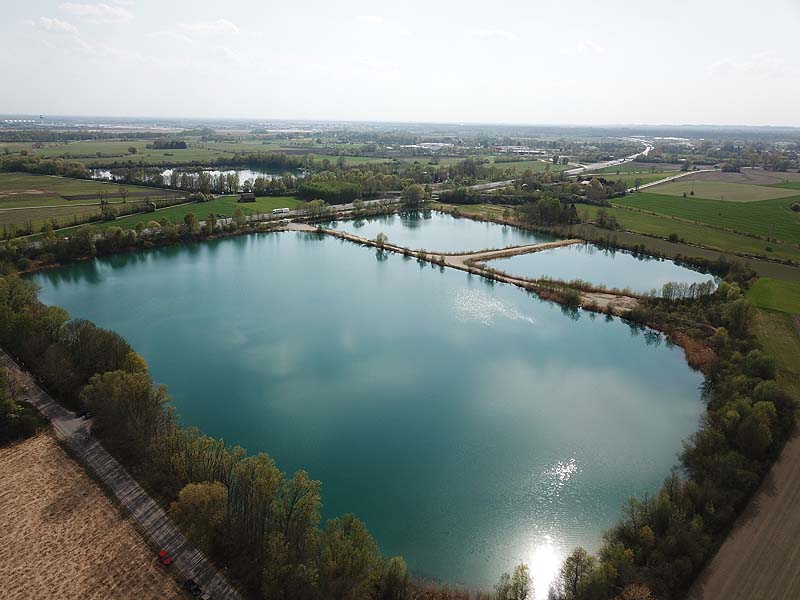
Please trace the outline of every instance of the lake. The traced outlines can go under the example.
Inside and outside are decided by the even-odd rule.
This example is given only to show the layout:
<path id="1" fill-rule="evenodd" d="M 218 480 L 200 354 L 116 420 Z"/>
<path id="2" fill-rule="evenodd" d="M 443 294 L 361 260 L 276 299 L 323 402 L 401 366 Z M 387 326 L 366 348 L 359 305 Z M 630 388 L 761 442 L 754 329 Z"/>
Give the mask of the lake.
<path id="1" fill-rule="evenodd" d="M 523 560 L 529 564 L 541 599 L 564 557 L 575 545 L 597 550 L 603 530 L 617 522 L 627 496 L 656 492 L 676 459 L 682 441 L 697 429 L 703 406 L 699 398 L 700 374 L 687 368 L 681 349 L 669 347 L 658 333 L 635 330 L 618 319 L 567 311 L 516 288 L 450 269 L 441 269 L 325 236 L 288 232 L 261 234 L 115 256 L 34 274 L 43 300 L 123 334 L 148 362 L 155 381 L 167 384 L 182 422 L 254 452 L 267 451 L 287 473 L 302 468 L 321 481 L 325 518 L 352 511 L 364 520 L 384 554 L 403 555 L 416 575 L 490 589 L 501 573 Z"/>
<path id="2" fill-rule="evenodd" d="M 258 177 L 262 177 L 266 179 L 281 178 L 286 172 L 275 170 L 231 169 L 215 170 L 217 169 L 202 169 L 200 170 L 186 170 L 186 172 L 193 176 L 202 171 L 215 177 L 221 174 L 237 174 L 242 185 L 247 180 L 253 181 Z M 124 175 L 116 175 L 109 169 L 91 169 L 90 174 L 93 179 L 113 181 L 124 180 Z M 171 177 L 174 169 L 161 169 L 161 175 L 167 182 L 171 181 Z M 292 174 L 299 174 L 299 171 L 295 170 Z M 144 178 L 146 180 L 150 178 L 146 174 Z M 178 172 L 184 172 L 180 168 Z"/>
<path id="3" fill-rule="evenodd" d="M 637 254 L 624 250 L 602 248 L 589 243 L 577 244 L 489 261 L 486 265 L 515 276 L 533 279 L 547 277 L 567 281 L 578 279 L 594 284 L 621 290 L 627 288 L 636 293 L 647 294 L 654 290 L 660 295 L 662 287 L 666 282 L 701 283 L 715 279 L 712 275 L 680 265 L 671 260 Z"/>
<path id="4" fill-rule="evenodd" d="M 559 238 L 547 234 L 533 232 L 514 227 L 479 221 L 464 217 L 457 217 L 438 211 L 411 211 L 393 214 L 329 223 L 326 227 L 354 234 L 369 239 L 374 239 L 381 232 L 387 234 L 389 243 L 416 250 L 422 249 L 447 253 L 455 253 L 485 249 L 496 249 L 520 245 L 533 244 L 552 241 Z"/>

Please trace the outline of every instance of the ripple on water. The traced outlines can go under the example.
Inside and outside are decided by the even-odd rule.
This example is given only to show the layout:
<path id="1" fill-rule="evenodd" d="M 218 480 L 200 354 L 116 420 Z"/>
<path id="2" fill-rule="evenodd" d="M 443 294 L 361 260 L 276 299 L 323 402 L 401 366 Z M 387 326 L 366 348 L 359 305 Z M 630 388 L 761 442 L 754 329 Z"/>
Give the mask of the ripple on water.
<path id="1" fill-rule="evenodd" d="M 527 322 L 534 325 L 536 320 L 524 314 L 514 307 L 505 303 L 497 297 L 490 294 L 483 290 L 467 289 L 462 288 L 453 293 L 451 302 L 455 316 L 460 322 L 479 322 L 487 326 L 492 325 L 496 319 L 501 318 L 510 320 Z"/>

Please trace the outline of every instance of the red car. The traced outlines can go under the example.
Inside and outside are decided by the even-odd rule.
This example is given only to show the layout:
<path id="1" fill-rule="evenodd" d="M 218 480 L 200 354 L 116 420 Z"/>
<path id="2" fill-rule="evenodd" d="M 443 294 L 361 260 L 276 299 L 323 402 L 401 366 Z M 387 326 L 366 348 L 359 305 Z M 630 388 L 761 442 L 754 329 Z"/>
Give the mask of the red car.
<path id="1" fill-rule="evenodd" d="M 173 557 L 169 556 L 166 550 L 161 550 L 158 555 L 158 560 L 161 565 L 167 567 L 171 565 L 173 561 Z"/>

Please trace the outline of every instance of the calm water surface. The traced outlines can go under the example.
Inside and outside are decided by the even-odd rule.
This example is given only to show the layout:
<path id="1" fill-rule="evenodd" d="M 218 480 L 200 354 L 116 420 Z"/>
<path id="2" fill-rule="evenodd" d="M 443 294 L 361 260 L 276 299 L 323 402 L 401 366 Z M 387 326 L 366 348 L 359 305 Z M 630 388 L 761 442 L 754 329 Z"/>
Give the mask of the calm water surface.
<path id="1" fill-rule="evenodd" d="M 579 279 L 598 285 L 620 289 L 628 288 L 637 293 L 650 293 L 653 289 L 660 295 L 662 286 L 668 282 L 701 283 L 715 278 L 711 275 L 677 264 L 672 260 L 643 255 L 636 255 L 628 251 L 601 248 L 592 244 L 576 244 L 557 248 L 490 261 L 487 265 L 510 274 L 530 278 L 550 277 L 567 281 Z"/>
<path id="2" fill-rule="evenodd" d="M 35 275 L 45 301 L 122 333 L 147 360 L 155 379 L 168 385 L 183 422 L 255 452 L 267 451 L 286 472 L 303 468 L 322 481 L 325 517 L 352 511 L 364 520 L 385 554 L 402 554 L 417 574 L 469 585 L 491 587 L 501 572 L 524 560 L 530 564 L 541 598 L 563 555 L 576 545 L 596 550 L 603 530 L 616 522 L 625 497 L 655 491 L 675 461 L 680 442 L 698 426 L 700 375 L 688 369 L 680 350 L 668 348 L 657 335 L 643 335 L 622 322 L 578 313 L 571 315 L 520 290 L 455 271 L 420 267 L 416 261 L 312 234 L 286 233 L 255 235 L 112 257 Z"/>
<path id="3" fill-rule="evenodd" d="M 488 222 L 483 222 L 463 217 L 457 217 L 437 211 L 412 211 L 395 214 L 329 223 L 328 227 L 355 234 L 368 239 L 374 239 L 381 232 L 386 234 L 390 243 L 416 250 L 421 249 L 443 252 L 459 252 L 501 248 L 552 241 L 558 238 L 545 234 L 532 232 L 521 229 Z"/>

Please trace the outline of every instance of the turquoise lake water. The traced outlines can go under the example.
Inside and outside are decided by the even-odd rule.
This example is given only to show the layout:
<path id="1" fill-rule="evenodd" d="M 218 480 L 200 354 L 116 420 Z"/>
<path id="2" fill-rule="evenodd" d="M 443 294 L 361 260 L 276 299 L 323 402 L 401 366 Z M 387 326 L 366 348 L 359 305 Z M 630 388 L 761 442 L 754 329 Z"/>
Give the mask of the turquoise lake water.
<path id="1" fill-rule="evenodd" d="M 167 385 L 183 422 L 249 450 L 268 452 L 285 472 L 303 468 L 322 482 L 325 518 L 352 511 L 364 520 L 385 554 L 403 554 L 415 574 L 472 586 L 491 587 L 501 573 L 523 560 L 530 565 L 540 598 L 564 555 L 576 545 L 597 549 L 602 532 L 619 518 L 623 501 L 631 495 L 655 492 L 675 461 L 682 441 L 697 428 L 702 408 L 698 389 L 702 377 L 687 367 L 681 349 L 667 347 L 658 334 L 636 331 L 620 320 L 566 312 L 518 289 L 453 270 L 444 270 L 328 237 L 291 233 L 261 234 L 115 256 L 35 274 L 43 300 L 123 334 L 148 362 L 155 380 Z"/>
<path id="2" fill-rule="evenodd" d="M 549 277 L 566 281 L 578 279 L 594 284 L 619 289 L 627 288 L 637 293 L 647 294 L 654 290 L 660 295 L 662 287 L 666 282 L 700 283 L 715 279 L 712 275 L 677 264 L 671 260 L 636 254 L 625 250 L 607 249 L 591 244 L 576 244 L 557 248 L 490 261 L 486 265 L 513 275 L 534 279 Z"/>
<path id="3" fill-rule="evenodd" d="M 415 250 L 423 249 L 447 253 L 493 249 L 552 241 L 559 238 L 546 234 L 528 231 L 513 227 L 478 221 L 464 217 L 457 217 L 437 211 L 411 211 L 362 219 L 339 221 L 326 224 L 326 227 L 354 234 L 369 239 L 375 239 L 379 232 L 385 233 L 390 243 Z"/>

